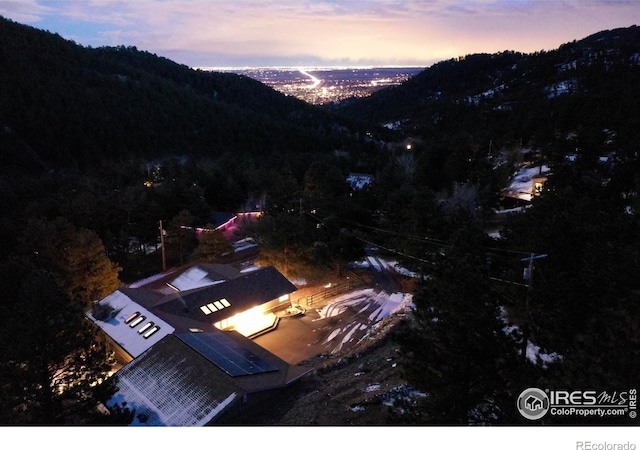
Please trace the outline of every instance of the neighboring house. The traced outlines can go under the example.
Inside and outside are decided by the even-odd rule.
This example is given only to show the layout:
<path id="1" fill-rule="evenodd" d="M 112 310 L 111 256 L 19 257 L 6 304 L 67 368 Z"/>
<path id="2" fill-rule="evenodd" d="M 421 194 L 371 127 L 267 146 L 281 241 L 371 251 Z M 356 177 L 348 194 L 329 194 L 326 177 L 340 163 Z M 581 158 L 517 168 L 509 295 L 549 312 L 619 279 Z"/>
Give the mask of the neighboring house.
<path id="1" fill-rule="evenodd" d="M 368 186 L 372 184 L 374 180 L 374 176 L 369 174 L 355 173 L 349 173 L 348 178 L 347 176 L 347 181 L 353 190 L 361 190 Z"/>
<path id="2" fill-rule="evenodd" d="M 533 167 L 526 167 L 518 171 L 514 176 L 508 188 L 504 189 L 502 192 L 503 197 L 523 202 L 529 202 L 535 197 L 540 195 L 549 174 L 549 168 L 545 165 Z"/>
<path id="3" fill-rule="evenodd" d="M 253 224 L 264 212 L 265 206 L 264 199 L 249 199 L 236 213 L 222 212 L 214 212 L 211 218 L 210 225 L 212 225 L 214 230 L 221 231 L 233 242 L 234 235 L 239 232 L 238 228 L 243 225 Z M 206 231 L 207 229 L 199 226 L 195 231 L 200 232 Z"/>

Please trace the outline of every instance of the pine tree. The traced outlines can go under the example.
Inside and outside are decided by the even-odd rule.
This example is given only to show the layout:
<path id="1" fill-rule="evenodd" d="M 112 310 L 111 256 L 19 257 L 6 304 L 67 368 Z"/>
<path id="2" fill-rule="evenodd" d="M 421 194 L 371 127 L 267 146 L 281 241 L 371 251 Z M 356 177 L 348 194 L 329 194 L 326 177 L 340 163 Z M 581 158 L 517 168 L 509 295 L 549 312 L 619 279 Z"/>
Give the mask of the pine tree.
<path id="1" fill-rule="evenodd" d="M 45 271 L 16 260 L 0 263 L 0 280 L 3 285 L 3 300 L 0 306 L 0 352 L 3 356 L 0 362 L 0 424 L 48 424 L 77 423 L 78 418 L 70 419 L 69 414 L 76 414 L 84 420 L 95 412 L 97 400 L 92 397 L 91 386 L 105 378 L 110 368 L 108 352 L 104 343 L 96 339 L 95 330 L 83 314 L 83 302 L 73 299 L 57 285 L 53 277 Z"/>
<path id="2" fill-rule="evenodd" d="M 198 234 L 198 245 L 195 250 L 194 259 L 199 260 L 204 260 L 208 262 L 213 262 L 218 261 L 225 255 L 231 252 L 233 249 L 231 245 L 225 237 L 222 231 L 212 229 L 215 227 L 211 224 L 207 224 L 206 230 Z"/>
<path id="3" fill-rule="evenodd" d="M 66 274 L 62 277 L 66 280 L 63 285 L 67 291 L 76 295 L 87 305 L 106 296 L 119 286 L 118 274 L 121 269 L 110 261 L 101 240 L 94 231 L 86 229 L 79 229 L 68 242 L 61 260 L 62 268 Z"/>
<path id="4" fill-rule="evenodd" d="M 413 414 L 413 420 L 435 424 L 508 423 L 514 412 L 514 370 L 517 365 L 517 342 L 505 333 L 501 309 L 496 296 L 491 288 L 485 261 L 478 250 L 477 241 L 465 239 L 456 243 L 436 265 L 433 275 L 423 282 L 414 297 L 415 308 L 413 316 L 402 324 L 396 336 L 405 358 L 403 368 L 408 381 L 427 395 Z"/>
<path id="5" fill-rule="evenodd" d="M 183 210 L 171 219 L 168 228 L 168 233 L 166 241 L 167 250 L 171 259 L 177 259 L 181 266 L 185 256 L 193 251 L 198 242 L 193 228 L 193 224 L 195 219 L 193 215 L 187 210 Z"/>
<path id="6" fill-rule="evenodd" d="M 62 217 L 51 221 L 36 219 L 30 220 L 20 240 L 19 252 L 22 257 L 37 267 L 52 272 L 57 284 L 68 293 L 81 301 L 88 307 L 93 301 L 101 299 L 117 288 L 119 284 L 118 275 L 121 269 L 108 258 L 102 241 L 94 231 L 86 229 L 77 229 L 67 220 Z"/>

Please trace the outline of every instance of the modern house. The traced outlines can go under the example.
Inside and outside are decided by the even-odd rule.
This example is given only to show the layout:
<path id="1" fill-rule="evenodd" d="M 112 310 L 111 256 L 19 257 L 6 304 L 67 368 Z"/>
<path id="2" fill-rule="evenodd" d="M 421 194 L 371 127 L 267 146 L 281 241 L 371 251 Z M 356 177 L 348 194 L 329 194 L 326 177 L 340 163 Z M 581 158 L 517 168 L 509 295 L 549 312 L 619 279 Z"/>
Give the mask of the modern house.
<path id="1" fill-rule="evenodd" d="M 250 338 L 274 329 L 278 323 L 277 311 L 287 309 L 291 304 L 289 296 L 297 288 L 271 266 L 243 272 L 226 265 L 200 264 L 118 289 L 94 305 L 86 315 L 102 332 L 115 353 L 117 360 L 123 367 L 114 375 L 118 390 L 108 404 L 117 404 L 136 411 L 133 425 L 198 426 L 216 422 L 310 373 L 312 369 L 291 365 L 254 343 Z"/>
<path id="2" fill-rule="evenodd" d="M 104 333 L 121 361 L 125 363 L 138 356 L 167 334 L 189 331 L 234 330 L 249 338 L 269 331 L 278 326 L 278 316 L 274 313 L 291 306 L 290 294 L 298 289 L 273 267 L 265 267 L 243 273 L 230 266 L 211 264 L 200 264 L 186 269 L 180 273 L 172 273 L 169 278 L 159 278 L 146 284 L 138 283 L 134 287 L 120 288 L 94 305 L 87 315 Z"/>
<path id="3" fill-rule="evenodd" d="M 216 328 L 222 330 L 235 330 L 247 337 L 252 337 L 277 327 L 278 318 L 274 312 L 290 306 L 290 294 L 298 289 L 273 267 L 265 267 L 254 271 L 250 271 L 228 281 L 185 291 L 176 291 L 155 304 L 154 311 L 171 321 L 170 316 L 205 324 L 212 324 Z"/>

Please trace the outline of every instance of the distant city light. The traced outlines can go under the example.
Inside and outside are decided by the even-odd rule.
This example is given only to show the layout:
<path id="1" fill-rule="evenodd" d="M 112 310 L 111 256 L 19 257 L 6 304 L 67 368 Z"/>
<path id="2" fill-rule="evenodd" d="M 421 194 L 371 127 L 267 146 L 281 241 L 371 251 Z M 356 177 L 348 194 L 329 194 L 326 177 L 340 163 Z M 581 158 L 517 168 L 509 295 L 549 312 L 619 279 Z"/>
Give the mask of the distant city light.
<path id="1" fill-rule="evenodd" d="M 383 88 L 400 84 L 424 69 L 418 67 L 402 68 L 383 67 L 381 68 L 360 68 L 240 68 L 236 69 L 230 68 L 219 69 L 211 68 L 207 70 L 238 73 L 249 77 L 261 82 L 286 95 L 295 97 L 312 104 L 336 103 L 349 98 L 369 96 L 376 91 Z"/>

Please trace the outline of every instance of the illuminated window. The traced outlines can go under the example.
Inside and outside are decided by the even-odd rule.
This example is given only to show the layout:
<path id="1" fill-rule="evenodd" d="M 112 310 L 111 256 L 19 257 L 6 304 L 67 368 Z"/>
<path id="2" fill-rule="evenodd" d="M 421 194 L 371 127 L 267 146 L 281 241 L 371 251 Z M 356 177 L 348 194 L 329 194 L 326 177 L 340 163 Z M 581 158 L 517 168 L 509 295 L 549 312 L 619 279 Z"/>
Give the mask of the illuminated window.
<path id="1" fill-rule="evenodd" d="M 147 324 L 143 326 L 139 331 L 138 329 L 138 334 L 142 334 L 150 328 L 154 326 L 154 323 L 152 322 L 148 322 Z"/>
<path id="2" fill-rule="evenodd" d="M 144 338 L 147 339 L 157 332 L 161 328 L 158 326 L 153 326 L 153 328 L 152 328 L 143 335 Z"/>
<path id="3" fill-rule="evenodd" d="M 283 295 L 279 297 L 279 301 L 282 302 L 287 301 L 289 298 L 289 294 L 284 294 L 286 295 Z"/>
<path id="4" fill-rule="evenodd" d="M 124 323 L 127 324 L 128 324 L 132 321 L 141 314 L 139 313 L 141 312 L 136 312 L 134 313 L 125 319 Z"/>
<path id="5" fill-rule="evenodd" d="M 233 324 L 233 318 L 228 318 L 230 319 L 224 319 L 221 321 L 215 323 L 214 326 L 219 329 L 223 330 L 228 328 L 232 326 Z"/>
<path id="6" fill-rule="evenodd" d="M 132 328 L 136 327 L 138 325 L 146 319 L 146 317 L 140 315 L 128 325 Z"/>
<path id="7" fill-rule="evenodd" d="M 231 305 L 229 301 L 223 298 L 217 301 L 212 302 L 202 306 L 199 308 L 207 315 L 208 315 L 219 310 L 221 310 L 225 308 L 226 307 L 230 307 Z"/>

